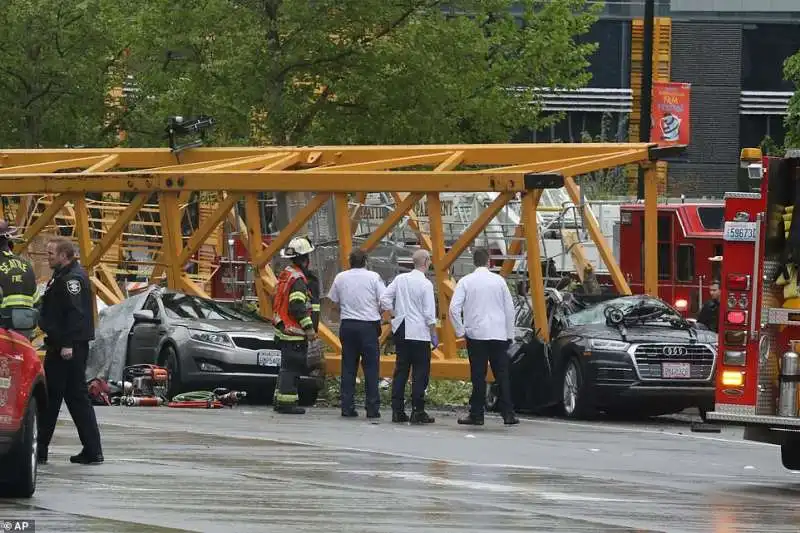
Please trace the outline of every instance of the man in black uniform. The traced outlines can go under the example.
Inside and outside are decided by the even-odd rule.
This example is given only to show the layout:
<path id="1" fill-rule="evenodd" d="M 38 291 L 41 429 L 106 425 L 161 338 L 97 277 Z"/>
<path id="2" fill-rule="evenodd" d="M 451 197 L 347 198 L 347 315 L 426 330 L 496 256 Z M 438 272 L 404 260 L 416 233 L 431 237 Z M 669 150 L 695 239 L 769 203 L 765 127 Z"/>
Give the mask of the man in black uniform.
<path id="1" fill-rule="evenodd" d="M 35 307 L 39 300 L 39 293 L 36 281 L 36 276 L 31 262 L 16 255 L 11 251 L 10 240 L 15 233 L 5 220 L 0 220 L 0 288 L 2 301 L 0 305 L 0 326 L 6 328 L 15 330 L 31 339 L 35 330 L 37 318 Z"/>
<path id="2" fill-rule="evenodd" d="M 80 453 L 70 458 L 71 463 L 88 464 L 103 463 L 103 457 L 99 429 L 87 388 L 85 374 L 90 340 L 94 340 L 94 316 L 90 283 L 87 273 L 76 260 L 74 245 L 67 239 L 57 238 L 47 244 L 48 262 L 54 272 L 42 299 L 40 328 L 45 332 L 47 350 L 44 364 L 49 398 L 46 415 L 42 417 L 40 427 L 39 462 L 46 462 L 48 449 L 56 424 L 62 401 L 66 403 L 77 429 L 83 448 Z"/>
<path id="3" fill-rule="evenodd" d="M 709 287 L 710 293 L 710 299 L 704 303 L 697 317 L 697 322 L 704 325 L 710 330 L 716 332 L 718 331 L 718 323 L 720 307 L 720 286 L 719 282 L 714 280 Z"/>

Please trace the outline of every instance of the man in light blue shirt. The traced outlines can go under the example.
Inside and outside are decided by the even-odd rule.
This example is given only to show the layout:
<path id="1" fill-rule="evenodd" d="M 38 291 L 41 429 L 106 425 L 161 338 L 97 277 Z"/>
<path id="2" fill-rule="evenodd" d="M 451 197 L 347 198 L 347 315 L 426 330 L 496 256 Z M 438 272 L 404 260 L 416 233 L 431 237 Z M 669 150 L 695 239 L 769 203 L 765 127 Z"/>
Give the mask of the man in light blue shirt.
<path id="1" fill-rule="evenodd" d="M 342 346 L 341 389 L 341 412 L 344 417 L 358 417 L 354 402 L 355 384 L 359 360 L 364 372 L 366 397 L 365 406 L 367 419 L 376 419 L 380 417 L 379 375 L 380 353 L 379 341 L 381 326 L 380 297 L 386 288 L 379 274 L 366 268 L 367 253 L 361 250 L 354 250 L 349 257 L 350 269 L 341 272 L 335 277 L 328 296 L 340 309 L 340 322 L 339 335 Z"/>
<path id="2" fill-rule="evenodd" d="M 435 422 L 424 410 L 425 394 L 429 381 L 431 358 L 431 343 L 438 346 L 438 339 L 436 335 L 436 312 L 433 285 L 424 275 L 431 265 L 430 253 L 426 250 L 420 249 L 413 254 L 414 270 L 395 277 L 381 297 L 381 306 L 384 310 L 393 312 L 392 328 L 396 349 L 396 361 L 392 385 L 392 422 L 408 422 L 409 418 L 405 411 L 404 389 L 411 369 L 412 373 L 412 412 L 410 420 L 411 424 L 425 424 Z"/>

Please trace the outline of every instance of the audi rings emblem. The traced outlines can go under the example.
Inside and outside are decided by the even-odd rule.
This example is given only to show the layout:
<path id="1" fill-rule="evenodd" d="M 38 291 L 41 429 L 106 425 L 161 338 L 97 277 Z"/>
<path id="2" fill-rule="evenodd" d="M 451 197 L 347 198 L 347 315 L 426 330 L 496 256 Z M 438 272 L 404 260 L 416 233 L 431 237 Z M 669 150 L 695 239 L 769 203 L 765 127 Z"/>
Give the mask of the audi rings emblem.
<path id="1" fill-rule="evenodd" d="M 687 354 L 687 348 L 680 346 L 665 346 L 662 350 L 662 355 L 673 356 L 682 356 Z"/>

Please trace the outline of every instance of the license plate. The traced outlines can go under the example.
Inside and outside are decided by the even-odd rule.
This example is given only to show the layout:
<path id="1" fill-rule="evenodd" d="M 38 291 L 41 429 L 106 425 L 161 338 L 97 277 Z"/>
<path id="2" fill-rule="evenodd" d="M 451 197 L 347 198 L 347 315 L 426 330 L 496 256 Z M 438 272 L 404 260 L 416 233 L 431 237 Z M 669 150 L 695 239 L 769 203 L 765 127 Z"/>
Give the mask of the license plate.
<path id="1" fill-rule="evenodd" d="M 662 363 L 662 377 L 667 379 L 672 378 L 686 379 L 691 378 L 691 365 L 688 363 Z"/>
<path id="2" fill-rule="evenodd" d="M 757 225 L 755 222 L 740 222 L 726 221 L 724 227 L 723 238 L 725 241 L 740 242 L 755 242 L 757 237 L 756 233 Z"/>
<path id="3" fill-rule="evenodd" d="M 257 362 L 258 366 L 280 366 L 281 358 L 281 354 L 280 350 L 262 350 L 257 352 Z"/>

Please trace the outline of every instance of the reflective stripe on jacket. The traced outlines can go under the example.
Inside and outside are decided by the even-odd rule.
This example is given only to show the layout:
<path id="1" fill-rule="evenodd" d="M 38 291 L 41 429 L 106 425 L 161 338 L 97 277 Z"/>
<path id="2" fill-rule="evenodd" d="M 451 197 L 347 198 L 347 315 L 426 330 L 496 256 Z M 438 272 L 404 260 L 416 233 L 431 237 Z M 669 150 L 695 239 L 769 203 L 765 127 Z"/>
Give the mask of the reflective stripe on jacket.
<path id="1" fill-rule="evenodd" d="M 311 307 L 311 294 L 307 286 L 307 277 L 300 269 L 292 265 L 285 268 L 280 274 L 273 304 L 273 323 L 276 329 L 276 337 L 282 340 L 291 341 L 305 341 L 305 331 L 312 328 Z M 304 311 L 299 319 L 291 312 L 290 307 L 300 307 L 296 304 L 301 304 Z M 302 290 L 298 290 L 295 286 L 302 279 Z"/>

